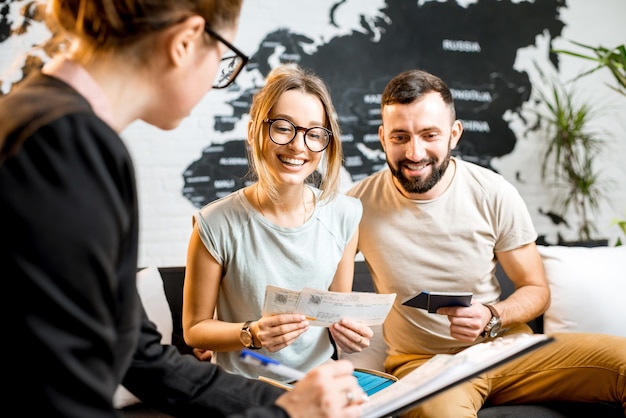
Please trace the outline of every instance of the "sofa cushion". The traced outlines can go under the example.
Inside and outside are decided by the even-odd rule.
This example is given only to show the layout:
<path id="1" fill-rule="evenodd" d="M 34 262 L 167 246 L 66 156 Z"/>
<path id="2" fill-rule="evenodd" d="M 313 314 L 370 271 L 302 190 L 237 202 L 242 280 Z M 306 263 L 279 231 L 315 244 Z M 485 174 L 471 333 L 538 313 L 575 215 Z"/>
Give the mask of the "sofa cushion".
<path id="1" fill-rule="evenodd" d="M 591 247 L 538 246 L 551 291 L 551 305 L 544 314 L 544 332 L 548 334 L 559 332 L 587 332 L 611 334 L 626 337 L 626 310 L 623 305 L 626 293 L 626 246 L 614 247 Z"/>
<path id="2" fill-rule="evenodd" d="M 478 418 L 505 417 L 560 418 L 574 416 L 581 416 L 623 417 L 623 411 L 621 405 L 617 403 L 612 404 L 602 403 L 585 404 L 578 402 L 555 402 L 537 405 L 509 405 L 501 406 L 485 405 L 478 413 Z M 192 352 L 182 338 L 181 314 L 182 310 L 182 294 L 185 272 L 185 266 L 177 266 L 175 267 L 159 267 L 160 274 L 171 311 L 174 325 L 173 329 L 172 342 L 182 353 Z M 355 366 L 367 368 L 382 368 L 386 346 L 382 337 L 382 328 L 373 327 L 376 341 L 372 342 L 371 352 L 366 352 L 349 355 L 354 357 Z M 374 291 L 370 275 L 364 262 L 359 260 L 355 265 L 355 277 L 353 291 Z M 120 410 L 122 417 L 129 418 L 161 417 L 165 415 L 157 413 L 141 403 Z M 497 274 L 500 282 L 508 279 L 501 271 Z"/>

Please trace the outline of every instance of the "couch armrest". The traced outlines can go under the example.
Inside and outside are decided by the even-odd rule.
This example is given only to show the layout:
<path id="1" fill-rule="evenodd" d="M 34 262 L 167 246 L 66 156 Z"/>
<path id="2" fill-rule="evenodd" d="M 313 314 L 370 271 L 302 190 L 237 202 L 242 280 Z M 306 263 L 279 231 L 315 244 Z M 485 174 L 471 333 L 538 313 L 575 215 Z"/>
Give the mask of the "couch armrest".
<path id="1" fill-rule="evenodd" d="M 173 326 L 172 339 L 172 345 L 176 346 L 182 354 L 192 354 L 192 348 L 187 345 L 184 341 L 182 329 L 182 310 L 183 288 L 185 273 L 185 266 L 176 266 L 174 267 L 159 267 L 164 286 L 166 296 L 172 315 Z"/>

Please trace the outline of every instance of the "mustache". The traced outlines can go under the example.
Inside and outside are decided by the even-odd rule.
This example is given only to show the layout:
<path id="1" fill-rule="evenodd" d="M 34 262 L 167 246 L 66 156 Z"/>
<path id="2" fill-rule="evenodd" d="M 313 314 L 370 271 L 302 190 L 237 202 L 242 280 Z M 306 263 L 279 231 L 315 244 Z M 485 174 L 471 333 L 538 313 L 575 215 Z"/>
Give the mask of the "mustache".
<path id="1" fill-rule="evenodd" d="M 409 164 L 413 165 L 432 164 L 436 164 L 436 163 L 435 159 L 431 158 L 424 158 L 417 161 L 410 160 L 405 158 L 406 159 L 399 160 L 398 163 L 399 166 L 404 165 L 409 165 Z"/>

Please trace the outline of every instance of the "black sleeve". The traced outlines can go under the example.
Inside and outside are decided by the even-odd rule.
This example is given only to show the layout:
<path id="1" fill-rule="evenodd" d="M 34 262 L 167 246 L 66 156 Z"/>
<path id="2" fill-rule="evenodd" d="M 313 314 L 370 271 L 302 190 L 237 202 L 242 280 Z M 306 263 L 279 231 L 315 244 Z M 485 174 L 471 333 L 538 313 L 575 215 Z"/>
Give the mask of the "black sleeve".
<path id="1" fill-rule="evenodd" d="M 194 356 L 180 354 L 175 346 L 160 344 L 161 335 L 143 310 L 140 339 L 131 365 L 122 383 L 130 391 L 148 405 L 178 417 L 191 417 L 195 416 L 212 417 L 289 417 L 283 409 L 272 403 L 284 392 L 280 389 L 260 381 L 228 373 L 213 363 L 198 360 Z"/>
<path id="2" fill-rule="evenodd" d="M 133 169 L 129 153 L 117 134 L 89 111 L 51 117 L 42 109 L 43 122 L 32 119 L 32 110 L 27 107 L 30 96 L 0 102 L 0 126 L 10 119 L 21 130 L 7 134 L 11 138 L 23 138 L 9 143 L 18 144 L 0 164 L 0 264 L 7 295 L 20 298 L 12 305 L 9 335 L 16 336 L 20 348 L 13 351 L 12 364 L 25 366 L 6 371 L 12 391 L 28 391 L 27 401 L 21 403 L 20 415 L 40 415 L 43 410 L 47 417 L 114 417 L 113 394 L 130 363 L 138 337 L 141 318 L 136 288 L 138 221 Z M 51 97 L 42 94 L 37 103 L 55 107 L 54 92 L 47 91 Z M 14 394 L 8 394 L 6 399 L 15 399 Z"/>

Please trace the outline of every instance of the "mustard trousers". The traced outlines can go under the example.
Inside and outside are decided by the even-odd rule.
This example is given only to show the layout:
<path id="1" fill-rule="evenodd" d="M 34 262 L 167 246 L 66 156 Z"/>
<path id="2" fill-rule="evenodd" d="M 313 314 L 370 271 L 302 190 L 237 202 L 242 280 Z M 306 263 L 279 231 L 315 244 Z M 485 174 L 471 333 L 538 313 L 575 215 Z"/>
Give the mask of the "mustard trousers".
<path id="1" fill-rule="evenodd" d="M 587 333 L 559 333 L 553 335 L 555 341 L 498 367 L 464 383 L 460 384 L 425 401 L 401 416 L 405 418 L 449 418 L 476 417 L 478 411 L 487 400 L 493 405 L 563 401 L 592 402 L 604 401 L 621 403 L 626 414 L 626 338 L 611 335 Z M 407 355 L 388 356 L 385 362 L 386 371 L 400 378 L 429 360 L 433 355 Z M 511 330 L 508 334 L 529 330 L 525 325 Z"/>

